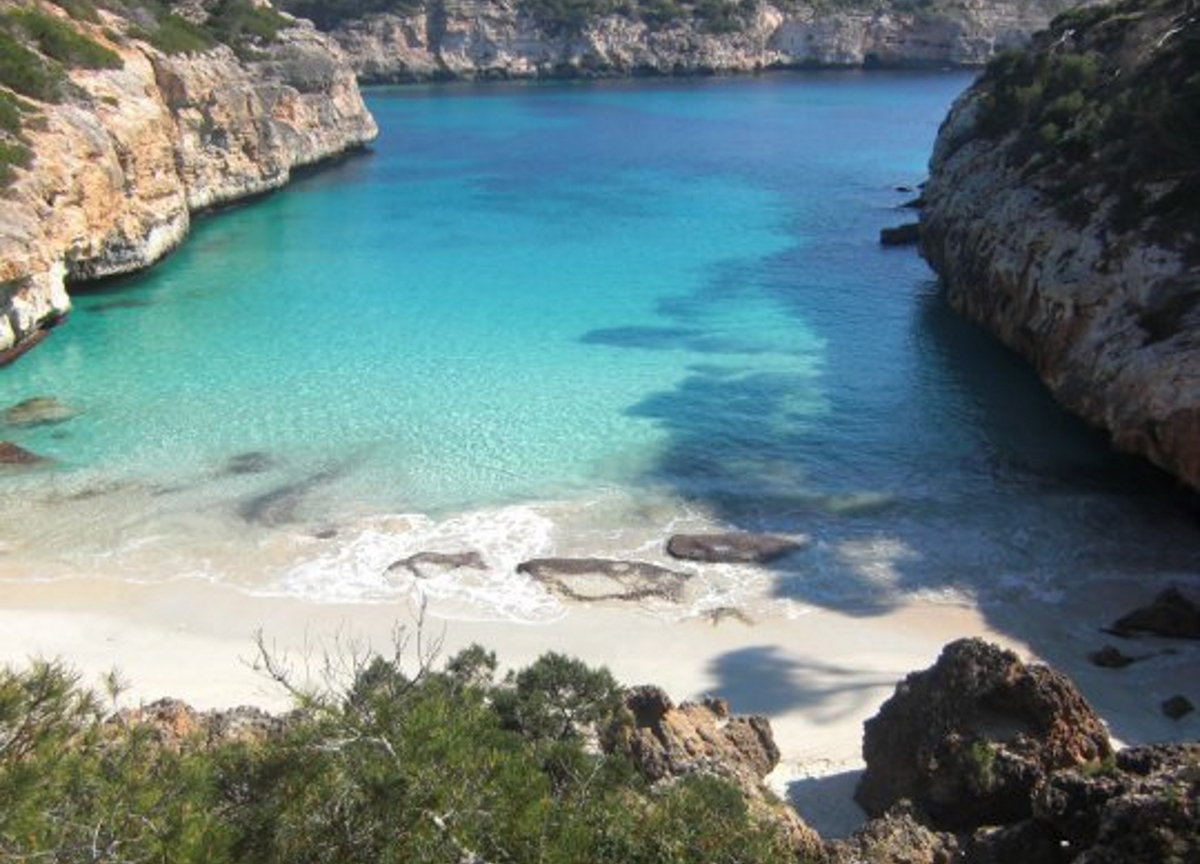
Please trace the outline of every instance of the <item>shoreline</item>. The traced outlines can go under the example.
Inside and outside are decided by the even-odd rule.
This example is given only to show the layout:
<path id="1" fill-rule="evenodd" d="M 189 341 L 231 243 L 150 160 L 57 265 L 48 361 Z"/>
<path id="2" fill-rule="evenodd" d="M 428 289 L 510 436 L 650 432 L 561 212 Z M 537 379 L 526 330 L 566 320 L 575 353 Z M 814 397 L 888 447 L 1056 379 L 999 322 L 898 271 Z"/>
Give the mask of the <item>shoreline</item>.
<path id="1" fill-rule="evenodd" d="M 1027 660 L 1043 661 L 1068 674 L 1109 725 L 1114 740 L 1127 744 L 1200 737 L 1200 723 L 1193 714 L 1174 722 L 1162 716 L 1157 704 L 1170 691 L 1198 699 L 1194 682 L 1200 679 L 1200 646 L 1143 638 L 1129 654 L 1175 649 L 1123 670 L 1092 667 L 1085 655 L 1110 639 L 1096 628 L 1123 610 L 1111 610 L 1111 604 L 1150 594 L 1150 585 L 1133 583 L 1084 585 L 1060 603 L 1000 610 L 973 606 L 909 602 L 872 617 L 818 608 L 797 618 L 771 617 L 750 624 L 731 618 L 716 624 L 699 618 L 671 621 L 628 606 L 569 604 L 567 614 L 549 623 L 523 624 L 426 618 L 423 639 L 443 639 L 438 663 L 475 641 L 496 652 L 503 670 L 525 666 L 546 651 L 558 651 L 610 669 L 622 685 L 658 684 L 678 703 L 712 694 L 727 698 L 735 714 L 766 714 L 783 755 L 769 782 L 825 837 L 845 836 L 865 818 L 851 799 L 859 768 L 862 727 L 908 673 L 929 667 L 948 641 L 977 635 L 1013 650 Z M 302 669 L 304 656 L 319 662 L 322 651 L 354 646 L 388 650 L 397 626 L 412 631 L 418 610 L 405 603 L 357 604 L 312 603 L 292 598 L 252 596 L 228 586 L 187 579 L 152 584 L 80 579 L 38 582 L 10 579 L 0 582 L 0 662 L 19 666 L 31 657 L 60 658 L 80 673 L 82 683 L 98 687 L 100 676 L 116 667 L 131 686 L 119 703 L 125 707 L 170 696 L 204 709 L 251 704 L 277 712 L 290 706 L 285 693 L 251 668 L 258 631 L 268 646 Z"/>

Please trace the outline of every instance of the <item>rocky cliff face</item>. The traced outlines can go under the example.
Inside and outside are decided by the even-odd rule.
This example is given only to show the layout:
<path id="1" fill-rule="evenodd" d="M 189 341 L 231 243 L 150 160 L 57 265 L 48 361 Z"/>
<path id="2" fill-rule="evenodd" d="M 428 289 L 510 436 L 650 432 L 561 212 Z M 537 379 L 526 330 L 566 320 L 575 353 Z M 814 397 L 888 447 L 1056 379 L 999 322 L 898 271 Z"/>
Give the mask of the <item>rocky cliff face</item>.
<path id="1" fill-rule="evenodd" d="M 64 284 L 128 272 L 150 265 L 176 246 L 187 232 L 192 212 L 282 186 L 292 170 L 359 146 L 375 137 L 377 127 L 362 102 L 353 73 L 335 43 L 294 19 L 244 61 L 225 44 L 191 52 L 164 53 L 143 39 L 144 31 L 123 17 L 99 10 L 97 22 L 72 21 L 55 6 L 36 6 L 39 15 L 57 20 L 119 56 L 109 69 L 70 68 L 62 99 L 56 102 L 19 97 L 24 121 L 16 136 L 33 156 L 30 165 L 17 171 L 0 200 L 0 352 L 12 354 L 65 314 L 70 305 Z"/>
<path id="2" fill-rule="evenodd" d="M 1062 16 L 1026 53 L 1004 55 L 959 101 L 942 127 L 932 161 L 921 228 L 923 254 L 941 275 L 951 304 L 1030 360 L 1063 405 L 1109 431 L 1117 448 L 1142 454 L 1195 486 L 1200 486 L 1200 154 L 1194 146 L 1200 132 L 1200 18 L 1187 0 L 1140 1 Z"/>
<path id="3" fill-rule="evenodd" d="M 661 24 L 639 19 L 636 15 L 608 14 L 590 17 L 578 28 L 556 27 L 530 13 L 521 0 L 437 0 L 408 15 L 377 14 L 344 23 L 332 32 L 365 82 L 388 82 L 443 78 L 508 78 L 738 72 L 797 66 L 928 65 L 975 65 L 984 63 L 996 50 L 1020 45 L 1070 3 L 1059 0 L 1000 0 L 996 3 L 971 0 L 941 4 L 880 4 L 831 10 L 816 4 L 752 4 L 734 26 L 716 27 L 698 15 L 681 16 Z"/>

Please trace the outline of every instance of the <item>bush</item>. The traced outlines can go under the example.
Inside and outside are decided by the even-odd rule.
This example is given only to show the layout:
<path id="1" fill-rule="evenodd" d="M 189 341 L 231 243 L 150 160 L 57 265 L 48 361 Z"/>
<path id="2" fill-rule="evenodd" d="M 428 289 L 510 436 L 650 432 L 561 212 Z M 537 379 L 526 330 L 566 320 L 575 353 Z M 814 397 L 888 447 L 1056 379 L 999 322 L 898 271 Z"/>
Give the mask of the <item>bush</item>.
<path id="1" fill-rule="evenodd" d="M 20 43 L 8 33 L 0 29 L 0 84 L 22 95 L 44 102 L 57 102 L 61 100 L 65 76 L 61 67 L 46 60 Z"/>
<path id="2" fill-rule="evenodd" d="M 167 14 L 158 21 L 157 29 L 152 32 L 138 32 L 133 35 L 146 41 L 162 52 L 168 54 L 182 54 L 202 52 L 210 49 L 217 44 L 217 40 L 205 29 L 174 14 Z"/>
<path id="3" fill-rule="evenodd" d="M 104 69 L 122 68 L 123 62 L 117 53 L 75 30 L 70 24 L 53 16 L 31 9 L 19 9 L 8 13 L 8 19 L 20 27 L 38 46 L 42 53 L 69 68 Z"/>

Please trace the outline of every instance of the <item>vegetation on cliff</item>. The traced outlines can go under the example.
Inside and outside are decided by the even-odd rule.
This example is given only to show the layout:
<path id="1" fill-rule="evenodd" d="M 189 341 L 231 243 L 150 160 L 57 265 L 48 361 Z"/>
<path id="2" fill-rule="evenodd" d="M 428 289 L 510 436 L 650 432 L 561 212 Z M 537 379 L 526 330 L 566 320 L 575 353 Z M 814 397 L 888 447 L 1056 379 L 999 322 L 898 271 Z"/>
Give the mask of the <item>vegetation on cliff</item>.
<path id="1" fill-rule="evenodd" d="M 156 720 L 152 710 L 115 713 L 59 663 L 34 662 L 28 669 L 0 672 L 0 858 L 6 861 L 339 862 L 747 862 L 794 860 L 778 827 L 757 817 L 736 787 L 712 776 L 696 776 L 650 787 L 624 757 L 600 753 L 586 742 L 629 721 L 609 673 L 551 653 L 500 684 L 494 683 L 495 655 L 472 647 L 435 672 L 427 658 L 409 671 L 400 656 L 339 655 L 327 669 L 339 684 L 316 690 L 299 689 L 280 660 L 264 654 L 266 670 L 297 697 L 297 710 L 282 721 L 250 710 L 251 723 L 188 723 L 188 713 L 164 703 Z"/>
<path id="2" fill-rule="evenodd" d="M 997 141 L 1010 165 L 1020 168 L 1029 181 L 1050 193 L 1061 215 L 1079 225 L 1087 221 L 1101 200 L 1113 196 L 1112 225 L 1118 232 L 1139 226 L 1169 244 L 1182 240 L 1200 258 L 1200 153 L 1200 14 L 1188 0 L 1127 0 L 1114 6 L 1086 7 L 1059 16 L 1028 50 L 1005 52 L 992 61 L 979 85 L 984 91 L 977 131 Z"/>

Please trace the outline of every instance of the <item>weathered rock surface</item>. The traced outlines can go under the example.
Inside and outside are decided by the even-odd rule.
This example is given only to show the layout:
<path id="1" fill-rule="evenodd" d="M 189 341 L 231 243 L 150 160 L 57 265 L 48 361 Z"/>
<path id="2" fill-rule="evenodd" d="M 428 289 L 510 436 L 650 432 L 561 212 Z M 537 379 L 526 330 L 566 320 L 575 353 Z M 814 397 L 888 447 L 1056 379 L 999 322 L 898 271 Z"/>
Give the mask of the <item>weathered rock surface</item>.
<path id="1" fill-rule="evenodd" d="M 881 3 L 832 10 L 827 6 L 759 3 L 734 32 L 715 32 L 701 20 L 687 17 L 659 25 L 618 14 L 590 18 L 578 29 L 547 26 L 529 15 L 517 0 L 467 0 L 451 3 L 427 3 L 411 15 L 378 14 L 341 24 L 333 33 L 365 82 L 390 82 L 446 78 L 511 78 L 744 72 L 783 67 L 822 66 L 983 64 L 995 51 L 1022 44 L 1058 12 L 1072 5 L 1061 0 L 1001 0 L 985 3 L 973 0 L 939 5 L 937 10 L 905 11 Z"/>
<path id="2" fill-rule="evenodd" d="M 273 715 L 255 706 L 240 706 L 229 709 L 199 711 L 179 699 L 163 698 L 137 708 L 121 710 L 112 721 L 126 725 L 140 725 L 149 729 L 161 745 L 177 750 L 189 743 L 208 745 L 238 741 L 260 741 L 283 734 L 289 721 L 286 716 Z"/>
<path id="3" fill-rule="evenodd" d="M 865 727 L 863 753 L 867 768 L 854 797 L 869 814 L 880 815 L 902 799 L 911 800 L 934 828 L 955 831 L 1014 822 L 1030 816 L 1030 793 L 1056 769 L 1097 761 L 1112 754 L 1104 725 L 1067 678 L 1044 666 L 1023 664 L 1015 654 L 978 639 L 964 639 L 948 645 L 932 668 L 909 675 Z"/>
<path id="4" fill-rule="evenodd" d="M 712 563 L 768 563 L 803 548 L 804 542 L 784 537 L 746 532 L 728 532 L 709 534 L 677 534 L 670 537 L 666 547 L 668 554 L 679 559 Z"/>
<path id="5" fill-rule="evenodd" d="M 480 552 L 472 550 L 458 552 L 448 553 L 432 551 L 423 551 L 394 562 L 387 568 L 388 572 L 406 570 L 416 577 L 425 577 L 437 570 L 473 569 L 482 571 L 488 568 Z"/>
<path id="6" fill-rule="evenodd" d="M 555 592 L 570 599 L 587 601 L 610 600 L 635 600 L 653 597 L 671 600 L 678 600 L 690 575 L 646 562 L 591 558 L 546 558 L 529 560 L 518 565 L 518 572 L 529 575 Z"/>
<path id="7" fill-rule="evenodd" d="M 825 845 L 825 860 L 830 864 L 920 864 L 957 864 L 963 860 L 959 852 L 959 840 L 954 834 L 936 831 L 921 823 L 907 802 L 902 802 L 877 819 L 870 820 L 846 839 L 829 841 Z"/>
<path id="8" fill-rule="evenodd" d="M 70 70 L 71 97 L 58 104 L 36 104 L 37 123 L 26 123 L 22 132 L 35 156 L 0 199 L 0 352 L 19 346 L 59 320 L 70 310 L 65 284 L 128 272 L 150 265 L 174 248 L 187 233 L 192 212 L 276 188 L 286 183 L 292 170 L 360 146 L 374 137 L 377 129 L 363 103 L 353 74 L 336 43 L 298 20 L 261 49 L 262 58 L 243 62 L 225 45 L 194 54 L 165 54 L 138 39 L 129 21 L 104 11 L 102 25 L 74 22 L 90 39 L 120 54 L 122 69 Z M 59 8 L 38 2 L 43 13 L 63 17 Z"/>
<path id="9" fill-rule="evenodd" d="M 626 690 L 625 703 L 633 723 L 616 725 L 601 737 L 605 752 L 620 754 L 628 758 L 647 781 L 657 783 L 695 774 L 715 775 L 736 783 L 754 806 L 778 822 L 790 838 L 791 846 L 802 854 L 814 855 L 821 847 L 820 837 L 789 808 L 774 803 L 765 792 L 764 778 L 778 764 L 780 752 L 774 740 L 769 721 L 763 716 L 731 716 L 729 705 L 723 698 L 708 698 L 701 703 L 685 702 L 676 706 L 661 688 L 648 685 Z"/>
<path id="10" fill-rule="evenodd" d="M 1200 608 L 1176 588 L 1169 588 L 1157 596 L 1152 603 L 1137 609 L 1119 618 L 1109 629 L 1114 635 L 1129 636 L 1140 634 L 1151 634 L 1168 638 L 1187 639 L 1200 639 Z"/>
<path id="11" fill-rule="evenodd" d="M 1117 5 L 1065 15 L 1036 41 L 1031 54 L 1002 58 L 956 103 L 939 134 L 924 195 L 921 252 L 942 278 L 949 303 L 1030 361 L 1061 404 L 1109 432 L 1116 448 L 1140 454 L 1194 486 L 1200 486 L 1200 289 L 1197 174 L 1194 123 L 1195 41 L 1200 22 L 1189 0 L 1128 0 Z"/>

